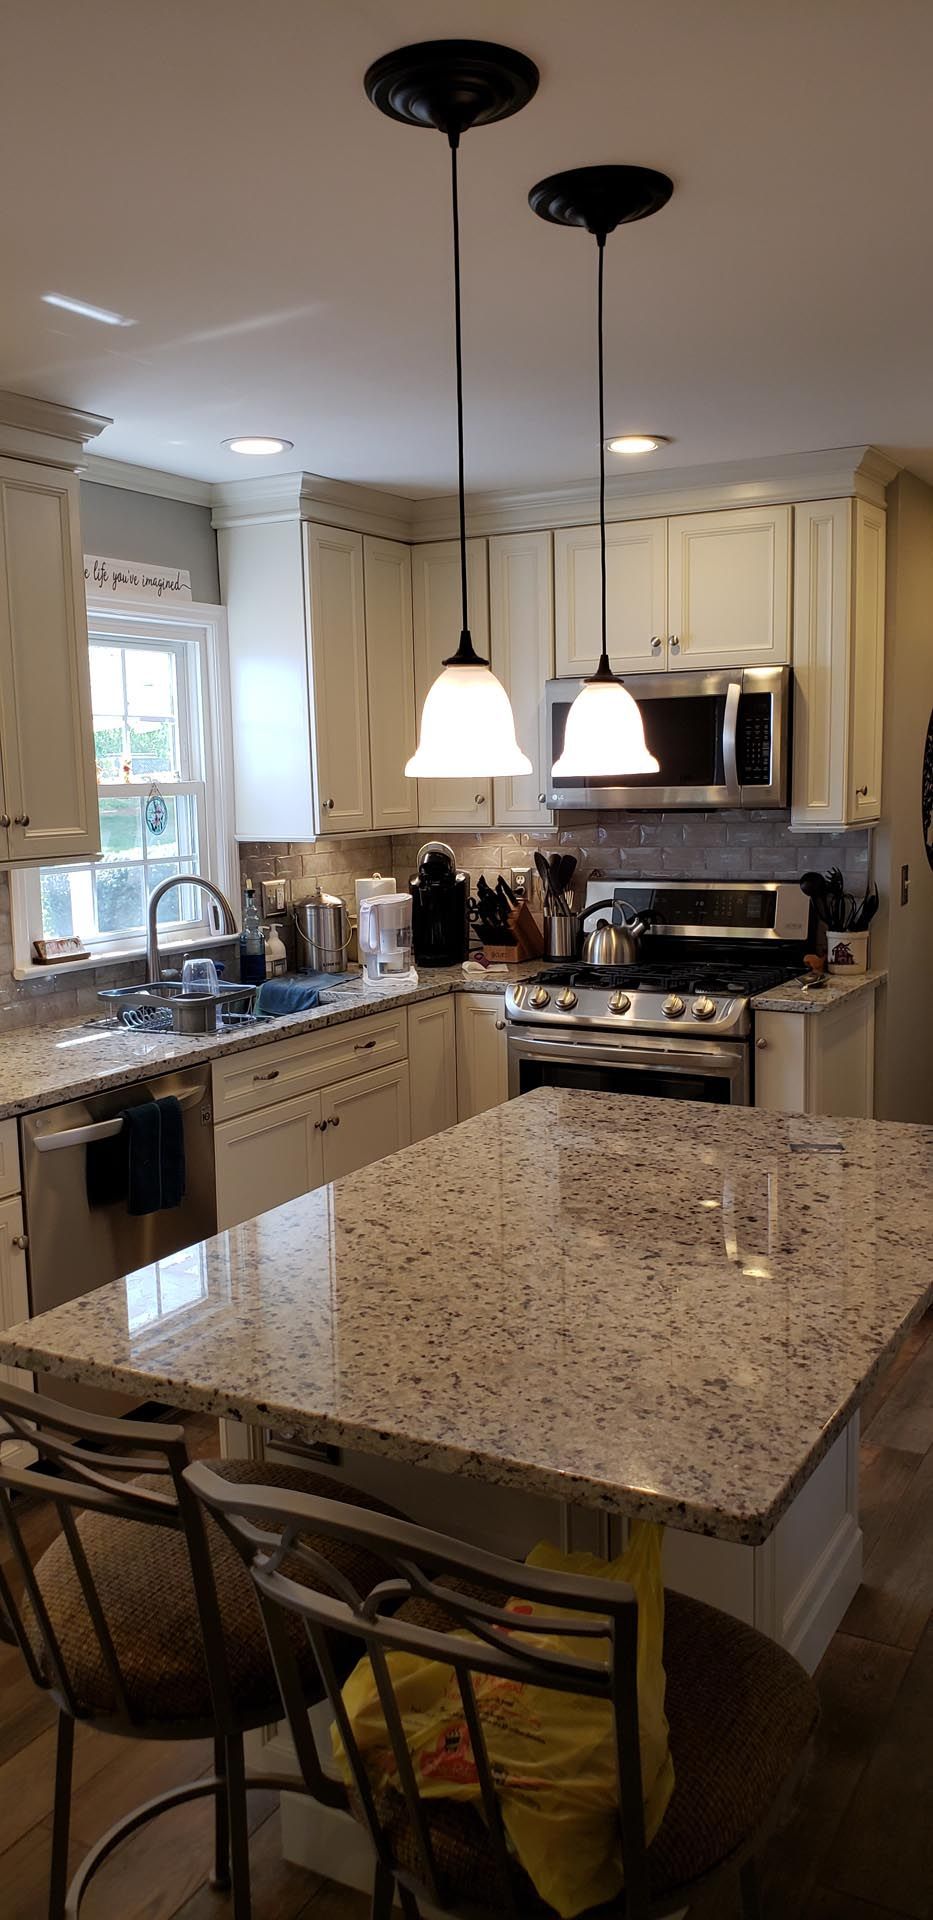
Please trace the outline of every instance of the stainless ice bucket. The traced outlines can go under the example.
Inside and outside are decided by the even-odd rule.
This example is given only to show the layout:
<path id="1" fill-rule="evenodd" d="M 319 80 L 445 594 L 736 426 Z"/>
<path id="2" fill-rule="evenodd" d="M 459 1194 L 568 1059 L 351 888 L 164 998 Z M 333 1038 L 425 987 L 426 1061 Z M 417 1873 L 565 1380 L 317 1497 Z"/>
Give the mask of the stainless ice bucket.
<path id="1" fill-rule="evenodd" d="M 297 966 L 301 972 L 340 972 L 345 970 L 350 931 L 346 905 L 342 898 L 318 892 L 316 896 L 295 906 L 293 910 L 298 936 Z"/>

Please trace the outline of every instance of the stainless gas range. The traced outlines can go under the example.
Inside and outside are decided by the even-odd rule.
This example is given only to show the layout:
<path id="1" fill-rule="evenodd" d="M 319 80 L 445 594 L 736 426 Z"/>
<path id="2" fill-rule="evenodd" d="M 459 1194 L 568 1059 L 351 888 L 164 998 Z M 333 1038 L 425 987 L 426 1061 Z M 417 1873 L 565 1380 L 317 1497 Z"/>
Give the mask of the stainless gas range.
<path id="1" fill-rule="evenodd" d="M 614 896 L 648 923 L 638 963 L 619 968 L 595 968 L 576 963 L 549 967 L 534 979 L 509 987 L 506 993 L 510 1098 L 545 1084 L 748 1106 L 753 1100 L 751 1001 L 754 996 L 803 973 L 809 930 L 809 904 L 796 883 L 627 882 L 600 880 L 587 883 L 586 903 Z"/>

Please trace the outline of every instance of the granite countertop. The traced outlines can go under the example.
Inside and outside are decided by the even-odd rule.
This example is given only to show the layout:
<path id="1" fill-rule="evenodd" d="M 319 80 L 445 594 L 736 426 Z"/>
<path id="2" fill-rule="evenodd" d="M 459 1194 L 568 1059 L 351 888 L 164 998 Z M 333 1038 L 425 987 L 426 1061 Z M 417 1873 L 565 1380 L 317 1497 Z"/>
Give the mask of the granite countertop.
<path id="1" fill-rule="evenodd" d="M 930 1206 L 933 1129 L 544 1089 L 513 1101 L 161 1263 L 159 1303 L 147 1291 L 146 1269 L 0 1335 L 0 1360 L 236 1419 L 259 1422 L 416 1464 L 748 1544 L 765 1539 L 933 1294 Z"/>
<path id="2" fill-rule="evenodd" d="M 464 975 L 460 968 L 419 968 L 416 984 L 392 985 L 360 979 L 324 990 L 324 1003 L 310 1012 L 285 1016 L 222 1034 L 185 1035 L 135 1033 L 93 1022 L 59 1024 L 0 1036 L 0 1120 L 123 1085 L 210 1059 L 249 1050 L 289 1035 L 309 1032 L 382 1010 L 455 991 L 502 993 L 510 981 L 525 979 L 542 968 L 541 960 L 510 968 L 510 975 Z"/>
<path id="3" fill-rule="evenodd" d="M 862 994 L 873 992 L 888 979 L 887 972 L 883 970 L 870 971 L 849 977 L 843 973 L 826 973 L 826 986 L 815 990 L 803 986 L 798 979 L 753 997 L 751 1004 L 753 1012 L 764 1011 L 817 1015 L 845 1000 L 851 1000 Z"/>

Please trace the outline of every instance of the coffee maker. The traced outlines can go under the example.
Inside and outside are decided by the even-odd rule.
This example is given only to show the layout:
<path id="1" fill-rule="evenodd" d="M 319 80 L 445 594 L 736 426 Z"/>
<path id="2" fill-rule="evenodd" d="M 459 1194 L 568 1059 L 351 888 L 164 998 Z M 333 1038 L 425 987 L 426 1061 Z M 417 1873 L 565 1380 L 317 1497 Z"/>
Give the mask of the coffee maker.
<path id="1" fill-rule="evenodd" d="M 430 840 L 418 853 L 418 872 L 409 882 L 412 901 L 412 930 L 415 965 L 441 967 L 458 965 L 467 957 L 469 942 L 469 875 L 457 869 L 453 850 L 445 843 Z"/>

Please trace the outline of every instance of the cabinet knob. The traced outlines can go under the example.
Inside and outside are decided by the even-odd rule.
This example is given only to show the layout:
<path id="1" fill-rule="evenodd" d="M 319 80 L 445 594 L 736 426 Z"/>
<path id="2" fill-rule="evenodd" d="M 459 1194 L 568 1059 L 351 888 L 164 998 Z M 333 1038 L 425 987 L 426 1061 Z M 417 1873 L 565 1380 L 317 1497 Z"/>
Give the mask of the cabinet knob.
<path id="1" fill-rule="evenodd" d="M 479 792 L 474 795 L 474 801 L 477 806 L 485 805 L 486 797 L 484 793 Z"/>
<path id="2" fill-rule="evenodd" d="M 867 785 L 856 787 L 856 797 L 867 797 L 869 790 Z"/>
<path id="3" fill-rule="evenodd" d="M 340 1123 L 340 1115 L 331 1116 L 325 1125 L 329 1124 L 332 1128 L 337 1128 Z"/>
<path id="4" fill-rule="evenodd" d="M 662 637 L 656 635 L 651 637 L 650 647 L 653 654 L 657 655 L 661 653 L 663 644 Z"/>
<path id="5" fill-rule="evenodd" d="M 759 1037 L 756 1042 L 756 1048 L 760 1051 L 766 1050 L 768 1046 L 768 1041 L 763 1037 Z"/>
<path id="6" fill-rule="evenodd" d="M 28 1235 L 21 1233 L 12 1236 L 11 1244 L 15 1248 L 22 1249 L 26 1249 L 28 1245 Z"/>
<path id="7" fill-rule="evenodd" d="M 504 1031 L 506 1027 L 506 1021 L 498 1018 L 495 1022 L 495 1027 L 497 1031 Z"/>
<path id="8" fill-rule="evenodd" d="M 24 827 L 29 825 L 30 818 L 27 812 L 14 817 L 14 824 Z"/>
<path id="9" fill-rule="evenodd" d="M 543 792 L 538 794 L 538 804 L 542 805 L 546 804 L 547 798 L 547 794 Z"/>
<path id="10" fill-rule="evenodd" d="M 9 829 L 11 822 L 11 818 L 8 813 L 4 812 L 0 814 L 0 828 L 4 829 Z"/>
<path id="11" fill-rule="evenodd" d="M 330 811 L 334 810 L 335 802 L 333 798 L 329 798 L 323 803 L 326 810 Z"/>
<path id="12" fill-rule="evenodd" d="M 313 1124 L 315 1129 L 322 1132 L 326 1131 L 329 1123 L 327 1119 L 323 1119 Z"/>
<path id="13" fill-rule="evenodd" d="M 676 654 L 680 652 L 680 639 L 678 635 L 673 634 L 669 636 L 669 644 L 672 652 Z"/>

